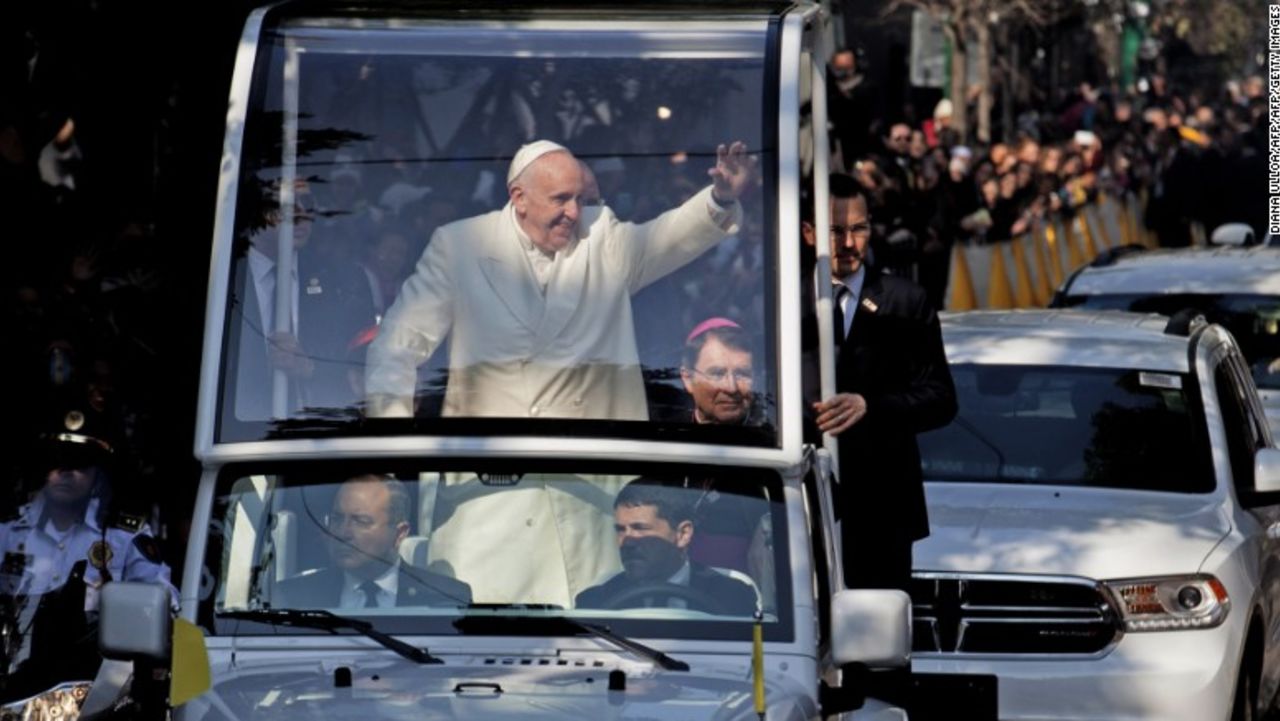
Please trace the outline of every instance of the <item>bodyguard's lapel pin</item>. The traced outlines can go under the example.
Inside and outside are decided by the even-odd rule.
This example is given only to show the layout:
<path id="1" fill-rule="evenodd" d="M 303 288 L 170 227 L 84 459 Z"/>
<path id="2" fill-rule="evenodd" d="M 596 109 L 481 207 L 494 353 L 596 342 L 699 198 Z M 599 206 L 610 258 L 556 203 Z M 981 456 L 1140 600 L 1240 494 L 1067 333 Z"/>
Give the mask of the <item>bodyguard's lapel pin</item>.
<path id="1" fill-rule="evenodd" d="M 875 314 L 878 310 L 878 306 L 871 299 L 867 298 L 863 298 L 860 305 L 870 312 Z"/>
<path id="2" fill-rule="evenodd" d="M 321 294 L 323 291 L 319 278 L 314 277 L 309 279 L 306 291 L 307 295 L 312 295 Z"/>

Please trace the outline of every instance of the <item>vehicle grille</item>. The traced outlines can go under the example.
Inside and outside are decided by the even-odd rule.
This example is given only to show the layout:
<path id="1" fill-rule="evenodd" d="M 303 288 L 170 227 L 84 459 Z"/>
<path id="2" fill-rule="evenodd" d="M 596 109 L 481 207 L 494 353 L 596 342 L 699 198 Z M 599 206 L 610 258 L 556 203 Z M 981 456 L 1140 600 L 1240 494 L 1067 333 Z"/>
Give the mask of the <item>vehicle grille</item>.
<path id="1" fill-rule="evenodd" d="M 918 652 L 982 654 L 1092 654 L 1105 650 L 1122 630 L 1116 612 L 1099 585 L 1084 579 L 1053 577 L 992 576 L 916 573 L 911 590 L 913 605 L 913 651 Z"/>

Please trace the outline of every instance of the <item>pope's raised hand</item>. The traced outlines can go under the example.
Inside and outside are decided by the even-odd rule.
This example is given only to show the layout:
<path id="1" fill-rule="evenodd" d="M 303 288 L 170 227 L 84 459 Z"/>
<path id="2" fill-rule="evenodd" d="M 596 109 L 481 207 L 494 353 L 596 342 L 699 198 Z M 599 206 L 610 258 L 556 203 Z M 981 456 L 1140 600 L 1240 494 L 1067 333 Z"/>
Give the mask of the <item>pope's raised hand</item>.
<path id="1" fill-rule="evenodd" d="M 713 183 L 713 196 L 718 203 L 727 204 L 736 201 L 755 180 L 757 160 L 746 153 L 746 144 L 740 141 L 736 141 L 728 146 L 722 144 L 717 146 L 716 165 L 708 171 Z"/>

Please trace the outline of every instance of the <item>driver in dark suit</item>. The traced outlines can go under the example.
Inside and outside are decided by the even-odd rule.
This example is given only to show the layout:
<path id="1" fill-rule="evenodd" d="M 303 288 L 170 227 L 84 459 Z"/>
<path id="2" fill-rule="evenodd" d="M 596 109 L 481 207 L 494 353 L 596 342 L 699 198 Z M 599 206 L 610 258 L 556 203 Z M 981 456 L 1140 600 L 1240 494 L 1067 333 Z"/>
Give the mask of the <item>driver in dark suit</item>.
<path id="1" fill-rule="evenodd" d="M 365 608 L 403 606 L 435 606 L 464 607 L 471 602 L 470 585 L 456 579 L 406 564 L 399 558 L 398 547 L 409 531 L 410 500 L 407 492 L 398 480 L 371 474 L 351 478 L 343 483 L 335 498 L 332 511 L 325 518 L 332 567 L 283 581 L 275 589 L 273 606 L 290 608 Z"/>
<path id="2" fill-rule="evenodd" d="M 689 560 L 688 551 L 694 536 L 692 492 L 659 479 L 640 477 L 627 484 L 615 499 L 614 507 L 616 535 L 623 571 L 604 582 L 581 592 L 574 603 L 577 608 L 676 607 L 726 615 L 751 616 L 757 610 L 757 594 L 748 584 L 710 567 Z"/>

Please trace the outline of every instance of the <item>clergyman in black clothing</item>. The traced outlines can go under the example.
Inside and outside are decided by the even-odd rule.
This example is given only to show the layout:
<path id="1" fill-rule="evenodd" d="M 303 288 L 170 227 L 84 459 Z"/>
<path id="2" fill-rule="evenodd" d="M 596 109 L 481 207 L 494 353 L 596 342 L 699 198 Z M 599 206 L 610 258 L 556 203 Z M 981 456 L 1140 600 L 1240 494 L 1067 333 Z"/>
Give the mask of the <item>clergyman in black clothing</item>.
<path id="1" fill-rule="evenodd" d="M 696 492 L 656 479 L 641 477 L 627 484 L 617 496 L 614 506 L 616 536 L 623 570 L 603 583 L 582 591 L 574 601 L 577 608 L 611 609 L 645 607 L 677 607 L 724 615 L 752 616 L 757 610 L 757 595 L 749 585 L 713 568 L 689 560 L 688 551 L 695 534 L 692 497 Z"/>
<path id="2" fill-rule="evenodd" d="M 372 474 L 352 478 L 342 484 L 335 498 L 332 510 L 325 518 L 331 566 L 313 573 L 285 580 L 276 587 L 272 601 L 274 606 L 285 608 L 364 608 L 406 606 L 433 606 L 464 607 L 472 601 L 469 584 L 446 576 L 409 565 L 401 560 L 398 549 L 409 530 L 410 498 L 400 481 Z"/>
<path id="3" fill-rule="evenodd" d="M 846 585 L 856 588 L 883 588 L 907 590 L 911 575 L 913 542 L 929 535 L 917 434 L 949 424 L 957 410 L 954 386 L 946 360 L 938 318 L 922 289 L 911 281 L 879 272 L 866 261 L 872 232 L 865 194 L 853 178 L 837 174 L 830 177 L 831 207 L 830 235 L 836 347 L 836 395 L 825 399 L 811 398 L 817 429 L 838 437 L 841 484 L 837 509 L 841 515 Z M 807 244 L 814 245 L 818 236 L 811 221 L 801 228 Z M 816 329 L 804 335 L 815 339 Z"/>
<path id="4" fill-rule="evenodd" d="M 736 322 L 722 317 L 712 317 L 697 325 L 687 336 L 680 370 L 681 380 L 693 403 L 692 422 L 699 424 L 717 424 L 726 425 L 759 424 L 759 419 L 752 419 L 754 404 L 754 374 L 751 349 L 748 336 Z"/>

